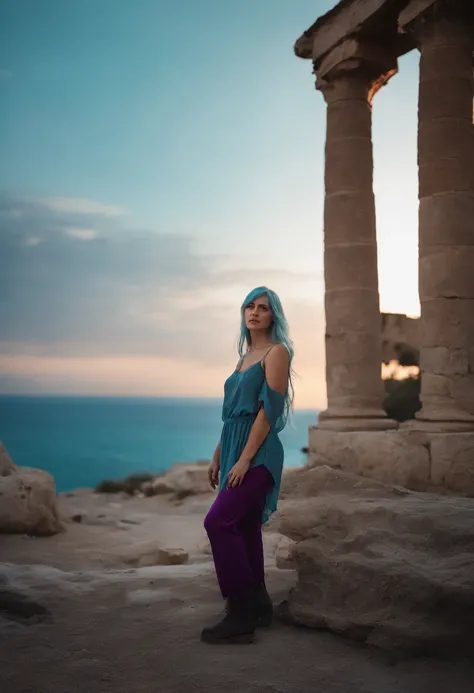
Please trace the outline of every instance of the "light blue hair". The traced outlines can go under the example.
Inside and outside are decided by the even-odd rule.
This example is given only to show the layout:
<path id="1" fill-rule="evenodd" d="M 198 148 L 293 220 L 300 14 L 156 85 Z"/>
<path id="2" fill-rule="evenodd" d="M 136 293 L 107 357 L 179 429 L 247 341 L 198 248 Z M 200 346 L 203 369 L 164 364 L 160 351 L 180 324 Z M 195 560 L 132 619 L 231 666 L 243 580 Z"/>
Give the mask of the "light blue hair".
<path id="1" fill-rule="evenodd" d="M 284 345 L 288 352 L 289 356 L 289 375 L 288 388 L 285 397 L 284 415 L 287 420 L 293 407 L 294 394 L 292 361 L 294 356 L 294 346 L 289 334 L 289 328 L 279 296 L 273 291 L 263 286 L 254 289 L 247 295 L 241 307 L 241 319 L 240 334 L 238 346 L 239 354 L 242 358 L 247 348 L 251 347 L 251 336 L 245 322 L 245 310 L 248 305 L 263 295 L 267 296 L 269 305 L 272 312 L 272 324 L 269 333 L 269 337 L 272 342 Z"/>

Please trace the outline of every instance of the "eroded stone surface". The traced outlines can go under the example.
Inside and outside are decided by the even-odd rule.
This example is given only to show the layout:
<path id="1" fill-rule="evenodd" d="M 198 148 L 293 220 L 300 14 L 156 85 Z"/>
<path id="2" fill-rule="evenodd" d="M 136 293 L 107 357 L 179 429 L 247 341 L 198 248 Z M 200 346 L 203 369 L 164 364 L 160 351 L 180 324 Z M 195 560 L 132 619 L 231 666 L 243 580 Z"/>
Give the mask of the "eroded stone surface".
<path id="1" fill-rule="evenodd" d="M 181 565 L 188 562 L 189 554 L 181 548 L 168 548 L 160 546 L 157 541 L 149 541 L 136 544 L 128 548 L 122 552 L 121 557 L 124 563 L 140 567 L 175 565 Z"/>
<path id="2" fill-rule="evenodd" d="M 434 484 L 448 488 L 462 495 L 474 497 L 474 433 L 452 433 L 438 434 L 434 433 L 429 436 L 431 459 L 431 477 Z"/>
<path id="3" fill-rule="evenodd" d="M 0 446 L 0 533 L 17 533 L 44 536 L 48 536 L 59 532 L 62 528 L 56 504 L 56 489 L 54 479 L 48 472 L 38 469 L 15 466 L 10 459 L 3 446 Z"/>
<path id="4" fill-rule="evenodd" d="M 15 468 L 15 466 L 8 453 L 1 441 L 0 442 L 0 476 L 7 476 L 13 472 Z"/>
<path id="5" fill-rule="evenodd" d="M 309 466 L 326 465 L 363 476 L 417 490 L 425 490 L 431 485 L 430 466 L 430 456 L 425 435 L 400 430 L 388 431 L 349 431 L 345 432 L 324 430 L 314 426 L 309 431 Z"/>
<path id="6" fill-rule="evenodd" d="M 143 484 L 143 492 L 147 495 L 171 494 L 178 499 L 184 498 L 190 495 L 201 494 L 206 494 L 210 492 L 210 488 L 208 476 L 208 462 L 192 464 L 177 464 L 172 467 L 163 475 Z"/>
<path id="7" fill-rule="evenodd" d="M 280 508 L 278 529 L 296 543 L 290 553 L 298 574 L 298 581 L 288 598 L 288 616 L 296 623 L 315 628 L 325 628 L 385 649 L 397 649 L 428 653 L 474 653 L 472 630 L 474 626 L 474 502 L 470 499 L 412 492 L 324 467 L 305 470 L 298 482 L 307 489 L 307 497 L 283 500 Z"/>
<path id="8" fill-rule="evenodd" d="M 330 431 L 316 427 L 310 428 L 308 467 L 325 465 L 387 483 L 419 491 L 433 491 L 474 497 L 474 434 L 467 432 L 440 432 L 430 430 L 420 431 L 409 422 L 397 431 Z M 297 478 L 292 471 L 291 476 L 283 475 L 282 490 L 283 499 Z"/>

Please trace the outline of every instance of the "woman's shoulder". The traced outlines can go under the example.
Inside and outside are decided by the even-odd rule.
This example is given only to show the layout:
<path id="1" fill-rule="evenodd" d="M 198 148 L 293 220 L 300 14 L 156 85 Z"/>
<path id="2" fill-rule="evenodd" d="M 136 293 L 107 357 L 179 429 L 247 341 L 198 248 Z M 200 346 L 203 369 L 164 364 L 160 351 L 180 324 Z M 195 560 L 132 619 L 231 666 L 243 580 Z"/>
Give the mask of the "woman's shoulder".
<path id="1" fill-rule="evenodd" d="M 287 348 L 284 344 L 280 343 L 275 343 L 269 350 L 265 358 L 265 362 L 271 362 L 280 363 L 289 361 L 289 353 Z"/>
<path id="2" fill-rule="evenodd" d="M 278 371 L 284 371 L 288 370 L 290 357 L 288 350 L 284 344 L 280 343 L 276 343 L 271 348 L 263 360 L 262 365 L 265 370 Z"/>
<path id="3" fill-rule="evenodd" d="M 287 390 L 289 373 L 289 353 L 285 345 L 280 343 L 274 345 L 269 352 L 264 365 L 265 375 L 267 384 L 271 389 L 284 395 Z"/>

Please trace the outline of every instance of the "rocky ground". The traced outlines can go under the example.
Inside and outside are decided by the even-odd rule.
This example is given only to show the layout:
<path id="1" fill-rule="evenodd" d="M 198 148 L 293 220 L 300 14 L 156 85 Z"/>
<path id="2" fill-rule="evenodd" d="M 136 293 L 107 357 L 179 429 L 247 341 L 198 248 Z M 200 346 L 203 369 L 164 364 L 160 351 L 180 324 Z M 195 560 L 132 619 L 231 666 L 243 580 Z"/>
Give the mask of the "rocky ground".
<path id="1" fill-rule="evenodd" d="M 474 657 L 474 501 L 469 498 L 417 492 L 323 466 L 296 470 L 283 484 L 284 501 L 280 504 L 278 528 L 291 542 L 287 557 L 300 578 L 288 598 L 286 617 L 300 625 L 329 629 L 344 636 L 391 651 L 444 657 L 448 655 Z"/>
<path id="2" fill-rule="evenodd" d="M 313 691 L 324 693 L 428 693 L 449 690 L 455 693 L 471 693 L 474 668 L 468 661 L 451 662 L 440 659 L 410 658 L 372 648 L 323 630 L 300 628 L 277 621 L 271 628 L 260 632 L 253 646 L 211 646 L 200 643 L 199 630 L 219 615 L 222 609 L 202 521 L 213 495 L 167 494 L 148 497 L 131 497 L 124 494 L 97 494 L 87 489 L 59 496 L 58 509 L 65 531 L 49 537 L 0 536 L 0 653 L 1 690 L 10 693 L 138 693 L 207 691 L 211 693 L 297 693 Z M 275 567 L 275 551 L 282 541 L 277 522 L 265 532 L 268 587 L 276 602 L 282 601 L 296 582 L 296 572 Z"/>

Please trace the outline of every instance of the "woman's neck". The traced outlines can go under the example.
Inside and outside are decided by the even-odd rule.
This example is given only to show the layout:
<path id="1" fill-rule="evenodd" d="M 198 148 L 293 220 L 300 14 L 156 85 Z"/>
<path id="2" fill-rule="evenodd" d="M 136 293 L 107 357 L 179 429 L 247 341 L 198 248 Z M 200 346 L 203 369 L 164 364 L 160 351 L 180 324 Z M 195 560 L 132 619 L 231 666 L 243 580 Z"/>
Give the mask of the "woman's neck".
<path id="1" fill-rule="evenodd" d="M 269 347 L 272 343 L 269 338 L 267 334 L 255 333 L 257 334 L 251 334 L 251 342 L 249 346 L 249 351 L 257 351 Z"/>

